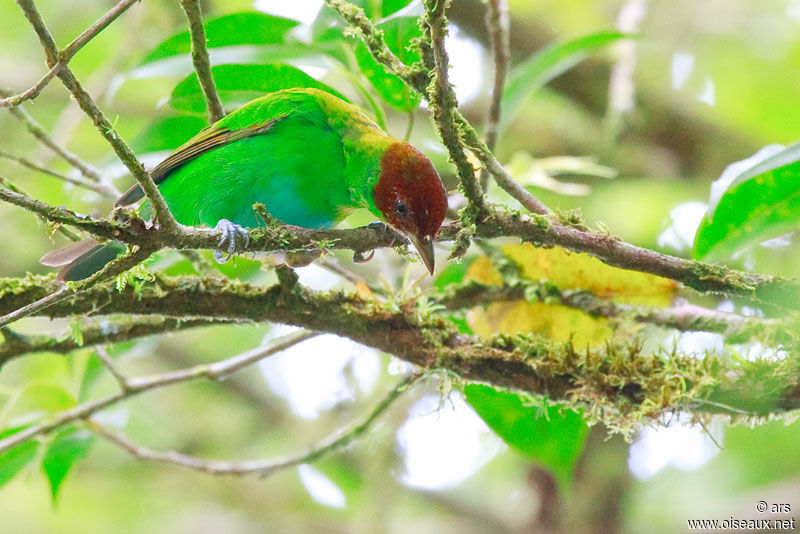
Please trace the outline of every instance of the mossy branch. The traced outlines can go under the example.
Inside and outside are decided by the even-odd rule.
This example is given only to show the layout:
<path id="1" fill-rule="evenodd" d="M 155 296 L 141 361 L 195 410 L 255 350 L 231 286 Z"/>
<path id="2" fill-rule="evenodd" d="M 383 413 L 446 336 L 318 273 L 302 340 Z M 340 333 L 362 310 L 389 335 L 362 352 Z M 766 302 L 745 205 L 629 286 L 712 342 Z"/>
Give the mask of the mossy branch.
<path id="1" fill-rule="evenodd" d="M 454 114 L 458 106 L 455 94 L 449 82 L 449 57 L 445 49 L 445 38 L 447 34 L 447 20 L 444 13 L 450 4 L 450 0 L 428 0 L 424 2 L 427 16 L 423 22 L 426 36 L 430 41 L 435 64 L 432 83 L 427 93 L 431 111 L 443 142 L 455 164 L 464 196 L 467 198 L 471 220 L 479 219 L 484 208 L 483 192 L 471 164 L 468 160 L 454 118 Z"/>
<path id="2" fill-rule="evenodd" d="M 211 279 L 157 277 L 153 282 L 120 291 L 108 285 L 99 285 L 49 306 L 42 314 L 51 317 L 66 317 L 78 314 L 132 314 L 283 323 L 340 335 L 398 357 L 426 369 L 444 368 L 468 379 L 582 405 L 609 425 L 642 423 L 658 417 L 665 411 L 690 407 L 700 412 L 756 415 L 763 416 L 796 408 L 800 399 L 798 359 L 735 364 L 710 354 L 703 358 L 673 354 L 644 354 L 637 343 L 613 343 L 601 348 L 584 348 L 546 340 L 537 336 L 497 336 L 486 342 L 458 332 L 452 322 L 431 313 L 423 313 L 412 303 L 391 306 L 350 294 L 313 292 L 300 285 L 252 286 L 244 283 Z M 53 281 L 36 277 L 0 280 L 0 314 L 38 299 L 51 290 Z"/>
<path id="3" fill-rule="evenodd" d="M 671 256 L 627 243 L 604 233 L 589 231 L 571 221 L 564 221 L 556 216 L 526 215 L 503 211 L 487 205 L 484 219 L 475 226 L 474 235 L 485 238 L 518 237 L 524 241 L 547 246 L 557 245 L 573 251 L 588 253 L 615 267 L 644 272 L 672 279 L 700 292 L 710 292 L 773 301 L 779 300 L 787 306 L 800 305 L 800 285 L 782 277 L 746 272 Z M 112 219 L 97 219 L 77 214 L 65 208 L 51 206 L 0 186 L 0 199 L 19 206 L 51 221 L 73 226 L 105 239 L 113 239 L 154 250 L 166 247 L 216 249 L 221 235 L 218 230 L 183 226 L 171 233 L 150 227 L 124 210 L 117 211 Z M 285 225 L 273 225 L 252 230 L 249 251 L 285 250 L 344 249 L 363 252 L 383 247 L 394 247 L 406 239 L 387 227 L 380 229 L 372 227 L 338 230 L 316 230 Z M 454 240 L 462 228 L 459 224 L 444 226 L 438 240 Z"/>
<path id="4" fill-rule="evenodd" d="M 488 168 L 500 185 L 521 202 L 533 213 L 530 217 L 511 216 L 487 206 L 486 216 L 476 226 L 476 236 L 485 237 L 518 236 L 527 241 L 547 246 L 558 245 L 574 251 L 589 253 L 614 266 L 660 275 L 679 281 L 699 291 L 709 291 L 760 298 L 769 300 L 788 289 L 793 296 L 800 297 L 800 285 L 775 277 L 740 272 L 700 262 L 695 262 L 659 253 L 632 245 L 612 237 L 572 226 L 562 225 L 535 214 L 546 214 L 549 210 L 535 199 L 509 175 L 471 125 L 456 109 L 453 115 L 464 142 Z M 388 48 L 379 31 L 359 8 L 341 0 L 326 0 L 359 35 L 374 58 L 426 98 L 431 78 L 430 72 L 398 67 L 403 64 Z M 444 233 L 449 237 L 455 237 L 457 230 Z M 799 298 L 787 298 L 786 301 L 799 302 Z"/>

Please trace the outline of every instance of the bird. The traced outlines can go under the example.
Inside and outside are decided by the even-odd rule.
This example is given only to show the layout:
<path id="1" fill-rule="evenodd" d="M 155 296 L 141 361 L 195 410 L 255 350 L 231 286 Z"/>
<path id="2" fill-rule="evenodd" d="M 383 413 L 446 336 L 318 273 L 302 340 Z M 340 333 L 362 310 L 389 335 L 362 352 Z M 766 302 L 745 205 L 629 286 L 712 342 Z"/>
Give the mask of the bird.
<path id="1" fill-rule="evenodd" d="M 214 227 L 223 231 L 223 238 L 214 257 L 224 262 L 222 251 L 235 252 L 238 240 L 247 243 L 248 229 L 264 224 L 253 208 L 255 203 L 263 204 L 270 216 L 286 224 L 319 229 L 331 228 L 355 208 L 367 208 L 382 223 L 387 224 L 409 238 L 430 273 L 434 273 L 433 239 L 437 236 L 447 210 L 447 192 L 438 173 L 428 158 L 409 143 L 392 137 L 355 106 L 326 91 L 310 88 L 294 88 L 279 91 L 254 99 L 202 130 L 168 156 L 150 172 L 174 218 L 182 225 Z M 86 279 L 116 257 L 125 247 L 120 243 L 99 244 L 90 240 L 45 255 L 40 261 L 46 265 L 63 267 L 57 278 L 65 281 Z M 144 197 L 143 190 L 136 184 L 118 199 L 114 206 L 130 206 Z M 145 201 L 141 213 L 151 212 Z"/>

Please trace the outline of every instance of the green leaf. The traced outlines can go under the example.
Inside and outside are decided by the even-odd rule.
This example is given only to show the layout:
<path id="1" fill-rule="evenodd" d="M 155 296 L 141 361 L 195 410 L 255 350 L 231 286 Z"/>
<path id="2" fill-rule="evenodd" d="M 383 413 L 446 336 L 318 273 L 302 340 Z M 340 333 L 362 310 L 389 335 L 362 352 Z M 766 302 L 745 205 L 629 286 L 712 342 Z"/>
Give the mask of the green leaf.
<path id="1" fill-rule="evenodd" d="M 735 178 L 716 203 L 710 207 L 695 236 L 694 257 L 719 259 L 751 244 L 766 240 L 797 228 L 800 223 L 800 142 L 788 147 L 745 171 Z"/>
<path id="2" fill-rule="evenodd" d="M 381 7 L 381 13 L 383 17 L 387 17 L 397 12 L 411 4 L 413 0 L 383 0 Z M 420 3 L 419 0 L 415 0 L 415 3 Z"/>
<path id="3" fill-rule="evenodd" d="M 434 282 L 434 286 L 440 290 L 442 290 L 449 285 L 462 282 L 470 265 L 476 259 L 473 257 L 468 259 L 464 259 L 460 262 L 451 262 L 439 273 Z"/>
<path id="4" fill-rule="evenodd" d="M 557 406 L 547 405 L 543 399 L 541 406 L 532 406 L 522 397 L 511 392 L 499 391 L 489 386 L 478 384 L 468 384 L 464 389 L 466 399 L 492 430 L 513 448 L 523 453 L 551 471 L 562 486 L 569 486 L 572 472 L 583 448 L 588 428 L 580 413 Z"/>
<path id="5" fill-rule="evenodd" d="M 380 96 L 389 104 L 401 111 L 408 112 L 417 108 L 420 101 L 419 95 L 409 89 L 401 79 L 390 73 L 372 57 L 364 44 L 359 41 L 355 50 L 356 61 L 363 74 L 367 77 Z M 421 33 L 416 17 L 393 17 L 377 25 L 379 29 L 383 31 L 386 42 L 390 50 L 406 65 L 411 65 L 420 59 L 416 47 L 412 46 L 412 39 L 420 37 Z"/>
<path id="6" fill-rule="evenodd" d="M 93 441 L 94 437 L 86 430 L 69 427 L 56 434 L 46 450 L 41 465 L 50 485 L 53 502 L 57 497 L 58 491 L 64 479 L 76 461 L 86 456 Z"/>
<path id="7" fill-rule="evenodd" d="M 242 256 L 235 256 L 228 262 L 221 264 L 215 261 L 210 251 L 202 251 L 201 254 L 205 257 L 209 264 L 213 266 L 228 279 L 245 280 L 249 280 L 261 273 L 262 269 L 262 262 L 258 260 L 252 260 Z"/>
<path id="8" fill-rule="evenodd" d="M 255 45 L 281 43 L 287 31 L 298 25 L 297 21 L 253 11 L 230 14 L 206 21 L 204 24 L 208 48 L 213 48 L 240 45 Z M 189 32 L 185 31 L 174 35 L 159 44 L 139 65 L 142 65 L 176 55 L 191 54 L 191 41 Z"/>
<path id="9" fill-rule="evenodd" d="M 58 385 L 46 383 L 30 383 L 24 387 L 11 406 L 4 407 L 4 418 L 0 423 L 0 427 L 9 422 L 13 426 L 38 420 L 51 413 L 71 408 L 75 405 L 75 399 L 67 390 Z"/>
<path id="10" fill-rule="evenodd" d="M 254 65 L 244 64 L 212 66 L 212 73 L 221 99 L 226 108 L 233 109 L 259 96 L 283 89 L 292 88 L 316 88 L 330 93 L 346 101 L 348 100 L 342 94 L 293 66 L 282 64 Z M 173 90 L 169 104 L 174 108 L 185 111 L 202 112 L 206 110 L 205 100 L 195 74 L 193 73 L 181 81 Z"/>
<path id="11" fill-rule="evenodd" d="M 6 484 L 28 464 L 35 458 L 38 446 L 38 442 L 30 440 L 19 444 L 1 453 L 0 454 L 0 487 Z M 25 425 L 0 431 L 0 440 L 26 428 L 29 425 Z"/>
<path id="12" fill-rule="evenodd" d="M 580 37 L 569 41 L 553 43 L 539 50 L 511 71 L 502 98 L 501 130 L 505 129 L 513 120 L 521 107 L 529 97 L 549 82 L 573 67 L 588 57 L 589 52 L 596 50 L 621 39 L 631 37 L 633 35 L 614 31 L 604 31 Z"/>

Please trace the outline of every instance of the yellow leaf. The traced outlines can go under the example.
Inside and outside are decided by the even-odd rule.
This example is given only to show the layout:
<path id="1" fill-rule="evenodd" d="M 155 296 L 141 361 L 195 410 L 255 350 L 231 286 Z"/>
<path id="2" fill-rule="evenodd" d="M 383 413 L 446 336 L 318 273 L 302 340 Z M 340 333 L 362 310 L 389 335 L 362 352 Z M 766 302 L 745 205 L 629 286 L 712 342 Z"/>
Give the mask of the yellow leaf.
<path id="1" fill-rule="evenodd" d="M 485 308 L 475 308 L 467 313 L 467 321 L 473 331 L 483 339 L 498 333 L 536 333 L 556 341 L 567 341 L 571 338 L 576 347 L 600 345 L 609 338 L 611 332 L 606 319 L 595 319 L 578 310 L 555 304 L 531 303 L 524 301 L 491 303 Z"/>
<path id="2" fill-rule="evenodd" d="M 677 286 L 674 281 L 653 275 L 611 267 L 587 254 L 569 252 L 561 248 L 542 249 L 528 244 L 502 246 L 502 252 L 517 265 L 521 276 L 535 281 L 548 280 L 562 290 L 577 289 L 589 290 L 599 297 L 625 303 L 662 307 L 670 304 Z M 611 330 L 606 319 L 595 319 L 578 310 L 555 304 L 516 302 L 492 303 L 484 308 L 476 308 L 468 313 L 467 320 L 474 332 L 483 338 L 498 333 L 536 333 L 555 340 L 564 341 L 571 339 L 577 346 L 600 345 L 610 337 Z M 488 285 L 499 285 L 503 283 L 502 276 L 485 255 L 475 261 L 467 271 L 466 278 Z"/>

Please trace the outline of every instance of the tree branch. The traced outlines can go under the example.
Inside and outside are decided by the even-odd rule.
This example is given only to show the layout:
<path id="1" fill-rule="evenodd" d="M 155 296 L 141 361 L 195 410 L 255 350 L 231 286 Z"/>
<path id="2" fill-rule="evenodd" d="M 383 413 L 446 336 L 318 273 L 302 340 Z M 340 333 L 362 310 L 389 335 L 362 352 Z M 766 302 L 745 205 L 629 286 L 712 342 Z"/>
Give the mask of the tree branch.
<path id="1" fill-rule="evenodd" d="M 209 122 L 213 123 L 222 118 L 225 113 L 213 79 L 206 41 L 205 31 L 203 26 L 199 0 L 181 0 L 181 5 L 189 22 L 191 41 L 191 52 L 193 65 L 202 91 L 206 101 L 209 114 Z"/>
<path id="2" fill-rule="evenodd" d="M 96 401 L 88 402 L 56 414 L 47 419 L 0 440 L 0 453 L 18 444 L 36 436 L 44 434 L 71 422 L 86 418 L 116 403 L 141 393 L 178 383 L 186 382 L 201 378 L 219 380 L 258 361 L 290 347 L 315 335 L 313 332 L 301 332 L 284 337 L 268 346 L 261 347 L 225 360 L 209 364 L 203 364 L 180 370 L 152 376 L 126 379 L 126 388 L 115 394 Z"/>
<path id="3" fill-rule="evenodd" d="M 458 332 L 452 322 L 435 315 L 420 313 L 412 303 L 384 305 L 377 301 L 343 293 L 315 293 L 289 281 L 269 287 L 212 279 L 156 277 L 153 283 L 119 291 L 106 285 L 96 286 L 45 309 L 48 317 L 64 317 L 79 314 L 119 313 L 181 317 L 209 317 L 260 322 L 277 322 L 347 337 L 365 345 L 389 353 L 425 369 L 445 368 L 465 378 L 585 406 L 595 418 L 613 425 L 625 420 L 630 426 L 661 415 L 666 409 L 680 409 L 690 404 L 700 412 L 766 415 L 796 408 L 800 399 L 800 360 L 757 361 L 746 366 L 720 360 L 713 356 L 644 354 L 636 342 L 613 342 L 602 348 L 577 348 L 568 343 L 551 342 L 537 336 L 498 336 L 485 342 Z M 48 291 L 48 282 L 34 278 L 0 281 L 0 311 L 19 307 Z M 179 372 L 174 380 L 183 380 Z"/>
<path id="4" fill-rule="evenodd" d="M 13 204 L 55 223 L 71 225 L 102 239 L 117 240 L 128 244 L 156 249 L 163 248 L 216 249 L 222 234 L 219 230 L 199 227 L 181 227 L 176 233 L 168 233 L 149 226 L 144 221 L 133 216 L 130 211 L 123 208 L 115 211 L 111 219 L 98 219 L 76 213 L 66 208 L 52 206 L 16 191 L 0 186 L 0 200 Z M 346 249 L 359 253 L 367 252 L 376 248 L 402 246 L 408 240 L 388 226 L 380 227 L 369 226 L 349 229 L 318 230 L 288 225 L 276 224 L 271 226 L 251 229 L 248 251 Z"/>
<path id="5" fill-rule="evenodd" d="M 549 246 L 557 245 L 573 251 L 588 253 L 613 266 L 657 275 L 680 282 L 697 291 L 717 293 L 773 301 L 780 301 L 788 306 L 800 307 L 800 286 L 788 279 L 776 276 L 745 272 L 706 263 L 671 256 L 627 243 L 605 233 L 591 232 L 580 226 L 568 226 L 559 222 L 557 218 L 538 215 L 523 216 L 494 209 L 487 216 L 478 226 L 476 233 L 478 237 L 490 238 L 516 236 L 527 242 Z M 454 237 L 454 228 L 440 233 L 441 240 Z"/>
<path id="6" fill-rule="evenodd" d="M 11 161 L 17 164 L 58 179 L 92 191 L 102 196 L 113 198 L 117 198 L 110 193 L 107 189 L 97 184 L 81 179 L 68 176 L 49 169 L 23 157 L 16 156 L 10 153 L 0 150 L 0 157 Z"/>
<path id="7" fill-rule="evenodd" d="M 128 8 L 140 0 L 121 0 L 118 4 L 71 42 L 62 50 L 57 53 L 57 61 L 51 66 L 49 71 L 35 84 L 27 90 L 19 94 L 0 99 L 0 107 L 13 107 L 17 106 L 26 100 L 35 98 L 74 56 L 77 52 L 111 23 Z"/>
<path id="8" fill-rule="evenodd" d="M 426 29 L 431 41 L 435 64 L 432 89 L 428 93 L 428 98 L 435 121 L 444 145 L 448 150 L 451 159 L 456 166 L 462 190 L 473 212 L 470 219 L 478 219 L 483 211 L 484 203 L 483 193 L 472 166 L 467 159 L 454 119 L 454 113 L 458 106 L 455 94 L 449 82 L 449 60 L 444 43 L 447 32 L 447 20 L 444 13 L 451 2 L 448 0 L 428 0 L 424 2 L 427 14 Z"/>
<path id="9" fill-rule="evenodd" d="M 97 183 L 100 188 L 104 190 L 107 196 L 115 198 L 119 197 L 120 193 L 102 174 L 99 170 L 89 163 L 82 160 L 76 155 L 56 142 L 32 116 L 20 106 L 18 107 L 9 108 L 9 112 L 16 118 L 24 122 L 29 132 L 40 142 L 81 172 L 85 177 Z M 0 95 L 8 94 L 5 89 L 0 88 Z"/>
<path id="10" fill-rule="evenodd" d="M 96 128 L 109 143 L 118 157 L 128 169 L 142 188 L 147 198 L 153 207 L 156 219 L 163 228 L 168 231 L 176 231 L 179 227 L 162 196 L 149 174 L 138 160 L 133 152 L 117 133 L 103 113 L 73 75 L 68 66 L 63 66 L 57 75 L 75 99 L 81 108 L 91 119 Z M 18 4 L 33 27 L 45 52 L 49 66 L 53 66 L 58 60 L 58 48 L 51 34 L 32 0 L 16 0 Z"/>
<path id="11" fill-rule="evenodd" d="M 109 430 L 91 419 L 88 422 L 91 430 L 136 458 L 164 463 L 214 475 L 239 476 L 253 474 L 265 477 L 285 469 L 314 461 L 343 448 L 360 438 L 389 407 L 421 377 L 423 373 L 414 373 L 403 380 L 394 388 L 377 404 L 363 421 L 348 428 L 335 433 L 303 451 L 286 456 L 265 460 L 240 461 L 236 462 L 207 460 L 175 452 L 165 452 L 155 451 L 133 444 L 125 437 Z"/>
<path id="12" fill-rule="evenodd" d="M 39 313 L 51 306 L 81 292 L 101 282 L 105 281 L 122 273 L 142 262 L 153 253 L 155 249 L 144 247 L 139 247 L 134 250 L 118 257 L 107 264 L 103 268 L 84 280 L 70 283 L 57 282 L 58 286 L 56 290 L 40 299 L 0 317 L 0 328 L 25 317 Z"/>
<path id="13" fill-rule="evenodd" d="M 163 333 L 175 332 L 193 328 L 227 324 L 235 324 L 243 322 L 209 318 L 189 318 L 185 319 L 169 317 L 145 316 L 111 322 L 103 321 L 102 325 L 94 325 L 82 328 L 82 344 L 77 343 L 72 337 L 39 335 L 29 336 L 16 333 L 7 328 L 0 329 L 5 339 L 0 345 L 0 368 L 9 361 L 19 356 L 43 352 L 65 354 L 80 349 L 100 345 L 117 343 Z"/>
<path id="14" fill-rule="evenodd" d="M 590 232 L 584 228 L 562 224 L 556 216 L 526 215 L 506 213 L 488 205 L 485 217 L 476 228 L 475 235 L 482 238 L 518 237 L 527 242 L 549 246 L 561 246 L 569 250 L 588 253 L 613 266 L 657 275 L 680 282 L 699 292 L 711 292 L 781 303 L 787 306 L 800 306 L 800 285 L 782 277 L 745 272 L 672 256 L 629 244 L 604 233 Z M 114 239 L 155 250 L 165 247 L 215 249 L 221 236 L 218 230 L 182 226 L 178 233 L 163 233 L 148 227 L 139 219 L 125 219 L 126 212 L 117 212 L 118 220 L 100 220 L 77 214 L 64 208 L 53 207 L 0 186 L 0 199 L 17 205 L 55 222 L 71 225 L 107 239 Z M 389 228 L 378 229 L 370 227 L 340 230 L 319 230 L 282 225 L 252 229 L 249 250 L 286 250 L 345 249 L 362 252 L 406 242 L 404 238 Z M 444 241 L 456 238 L 462 226 L 446 225 L 440 232 L 439 239 Z"/>
<path id="15" fill-rule="evenodd" d="M 489 150 L 494 150 L 498 135 L 498 129 L 501 113 L 502 98 L 507 71 L 510 59 L 509 42 L 509 20 L 508 5 L 506 0 L 489 0 L 487 4 L 486 24 L 489 32 L 494 61 L 494 74 L 492 91 L 486 130 L 486 144 Z"/>

